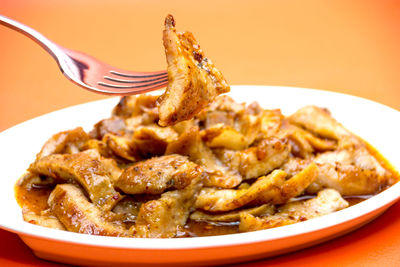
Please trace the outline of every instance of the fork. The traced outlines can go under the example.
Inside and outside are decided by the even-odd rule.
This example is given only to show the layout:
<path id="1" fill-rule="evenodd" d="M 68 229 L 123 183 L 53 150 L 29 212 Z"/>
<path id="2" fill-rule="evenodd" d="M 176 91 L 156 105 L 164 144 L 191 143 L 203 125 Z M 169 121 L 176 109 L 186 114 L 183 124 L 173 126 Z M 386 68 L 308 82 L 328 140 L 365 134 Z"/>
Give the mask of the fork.
<path id="1" fill-rule="evenodd" d="M 158 89 L 166 86 L 168 80 L 167 71 L 144 72 L 128 71 L 117 68 L 102 62 L 89 55 L 76 51 L 65 48 L 51 41 L 35 30 L 23 24 L 4 16 L 0 15 L 0 24 L 19 32 L 30 38 L 37 43 L 49 53 L 56 61 L 61 71 L 69 80 L 82 87 L 91 91 L 98 93 L 116 95 L 127 95 L 138 94 Z"/>

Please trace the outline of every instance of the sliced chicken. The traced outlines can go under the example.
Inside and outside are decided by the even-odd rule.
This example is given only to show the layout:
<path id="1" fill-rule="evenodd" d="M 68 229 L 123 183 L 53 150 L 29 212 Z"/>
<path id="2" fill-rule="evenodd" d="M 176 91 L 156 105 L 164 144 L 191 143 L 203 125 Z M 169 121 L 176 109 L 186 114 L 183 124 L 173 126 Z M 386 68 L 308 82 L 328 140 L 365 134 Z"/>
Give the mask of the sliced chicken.
<path id="1" fill-rule="evenodd" d="M 196 117 L 204 127 L 206 129 L 216 124 L 222 123 L 227 126 L 235 127 L 235 123 L 240 115 L 245 114 L 246 108 L 244 103 L 240 104 L 234 101 L 230 96 L 226 95 L 221 95 L 216 97 L 214 101 L 209 104 L 206 108 L 196 115 Z"/>
<path id="2" fill-rule="evenodd" d="M 381 166 L 377 160 L 364 147 L 360 147 L 356 149 L 339 150 L 331 152 L 326 152 L 318 155 L 315 160 L 319 167 L 319 174 L 315 182 L 307 190 L 308 192 L 313 193 L 327 187 L 335 189 L 343 195 L 364 195 L 373 194 L 379 191 L 390 183 L 391 174 Z"/>
<path id="3" fill-rule="evenodd" d="M 76 186 L 71 184 L 60 184 L 55 188 L 49 197 L 48 203 L 52 212 L 62 223 L 68 231 L 93 235 L 112 236 L 128 236 L 128 232 L 123 226 L 109 222 L 105 218 L 103 211 L 98 208 L 87 200 L 82 190 Z"/>
<path id="4" fill-rule="evenodd" d="M 259 115 L 260 119 L 260 128 L 259 139 L 264 139 L 272 137 L 277 135 L 281 127 L 282 123 L 282 121 L 284 117 L 279 109 L 274 109 L 276 110 L 265 110 L 261 111 Z"/>
<path id="5" fill-rule="evenodd" d="M 360 144 L 361 140 L 353 134 L 342 125 L 333 118 L 328 110 L 314 106 L 306 106 L 299 109 L 295 113 L 288 117 L 289 121 L 294 124 L 298 125 L 308 130 L 321 137 L 335 140 L 339 142 L 339 148 L 345 148 Z"/>
<path id="6" fill-rule="evenodd" d="M 171 142 L 167 147 L 166 154 L 179 154 L 188 156 L 190 161 L 192 161 L 202 166 L 208 175 L 204 181 L 205 186 L 212 186 L 224 188 L 232 188 L 238 185 L 242 181 L 242 177 L 237 173 L 230 170 L 227 166 L 223 165 L 213 153 L 204 143 L 201 138 L 198 127 L 192 127 L 190 130 L 182 134 L 175 142 Z"/>
<path id="7" fill-rule="evenodd" d="M 141 126 L 136 128 L 133 135 L 133 146 L 138 154 L 143 158 L 149 158 L 155 156 L 160 156 L 164 154 L 166 150 L 167 145 L 172 142 L 177 140 L 178 136 L 177 132 L 173 129 L 169 127 L 161 127 L 155 124 L 151 124 L 153 125 Z"/>
<path id="8" fill-rule="evenodd" d="M 102 120 L 95 124 L 93 129 L 89 134 L 91 137 L 100 140 L 102 140 L 104 136 L 105 135 L 109 133 L 115 135 L 119 136 L 124 135 L 126 130 L 126 126 L 125 122 L 122 118 L 115 116 L 113 116 L 110 118 Z"/>
<path id="9" fill-rule="evenodd" d="M 128 136 L 119 136 L 109 133 L 108 133 L 104 135 L 102 140 L 113 153 L 119 157 L 128 161 L 133 162 L 137 161 L 140 157 L 134 147 L 132 140 L 132 138 Z"/>
<path id="10" fill-rule="evenodd" d="M 216 69 L 210 59 L 206 58 L 198 43 L 196 41 L 192 33 L 188 32 L 178 33 L 175 28 L 175 22 L 172 15 L 168 15 L 165 20 L 165 29 L 163 35 L 164 46 L 167 58 L 168 68 L 168 85 L 165 93 L 159 99 L 159 126 L 165 126 L 172 125 L 178 122 L 193 118 L 198 113 L 219 94 L 229 92 L 230 88 L 220 71 Z"/>
<path id="11" fill-rule="evenodd" d="M 272 190 L 263 194 L 256 198 L 254 202 L 262 204 L 265 203 L 282 204 L 288 202 L 292 198 L 296 197 L 302 194 L 316 179 L 319 173 L 319 169 L 316 164 L 312 162 L 308 165 L 301 171 L 292 176 L 283 183 L 279 189 Z"/>
<path id="12" fill-rule="evenodd" d="M 224 149 L 220 150 L 214 150 L 219 159 L 231 169 L 236 170 L 242 175 L 244 179 L 256 178 L 265 175 L 274 169 L 279 167 L 287 161 L 290 155 L 290 146 L 288 140 L 285 138 L 281 139 L 272 137 L 261 141 L 257 145 L 244 150 L 238 151 L 228 150 Z"/>
<path id="13" fill-rule="evenodd" d="M 61 132 L 54 135 L 44 144 L 40 152 L 37 154 L 36 159 L 38 160 L 44 157 L 52 154 L 73 153 L 79 152 L 81 147 L 86 141 L 90 139 L 89 135 L 80 127 L 74 128 L 76 129 Z"/>
<path id="14" fill-rule="evenodd" d="M 286 173 L 280 170 L 275 170 L 270 175 L 261 177 L 248 188 L 246 189 L 228 189 L 206 188 L 202 189 L 196 201 L 196 208 L 208 211 L 216 212 L 229 211 L 239 208 L 255 200 L 262 195 L 266 194 L 270 191 L 280 187 L 284 182 L 286 175 Z"/>
<path id="15" fill-rule="evenodd" d="M 57 154 L 46 156 L 35 162 L 29 167 L 29 171 L 37 174 L 49 176 L 59 181 L 80 184 L 86 191 L 94 204 L 106 210 L 110 210 L 121 198 L 121 195 L 114 189 L 112 176 L 119 176 L 120 172 L 117 166 L 112 164 L 108 158 L 103 160 L 96 150 L 86 150 L 86 151 L 73 154 Z"/>
<path id="16" fill-rule="evenodd" d="M 202 138 L 207 146 L 211 148 L 223 148 L 237 150 L 241 150 L 247 148 L 249 143 L 246 136 L 236 130 L 232 127 L 221 124 L 216 124 L 206 129 L 201 132 Z"/>
<path id="17" fill-rule="evenodd" d="M 337 142 L 333 140 L 327 139 L 323 139 L 316 136 L 310 132 L 292 124 L 288 124 L 290 125 L 285 125 L 284 130 L 291 143 L 291 153 L 295 156 L 303 158 L 313 158 L 315 152 L 331 151 L 337 148 Z"/>
<path id="18" fill-rule="evenodd" d="M 116 187 L 120 189 L 125 193 L 130 194 L 159 194 L 168 189 L 182 189 L 189 185 L 193 179 L 197 179 L 201 176 L 203 172 L 200 166 L 190 161 L 184 156 L 174 154 L 165 156 L 157 157 L 144 161 L 139 162 L 132 166 L 124 170 L 124 171 L 115 184 Z"/>
<path id="19" fill-rule="evenodd" d="M 286 225 L 311 219 L 331 213 L 348 207 L 349 203 L 343 199 L 339 193 L 333 189 L 325 189 L 320 191 L 316 197 L 308 200 L 290 202 L 280 207 L 279 211 L 273 215 L 270 216 L 256 217 L 250 214 L 241 214 L 239 230 L 243 232 L 253 231 L 272 228 Z"/>
<path id="20" fill-rule="evenodd" d="M 102 157 L 109 158 L 113 158 L 115 155 L 111 149 L 110 148 L 106 143 L 100 140 L 94 139 L 88 139 L 82 146 L 82 151 L 87 150 L 93 149 L 98 151 L 98 152 Z"/>
<path id="21" fill-rule="evenodd" d="M 183 189 L 163 193 L 159 199 L 149 201 L 141 205 L 135 226 L 131 227 L 130 232 L 136 237 L 159 238 L 168 238 L 175 237 L 180 232 L 182 232 L 190 213 L 191 212 L 198 193 L 202 186 L 201 179 L 200 177 L 192 180 L 191 184 Z"/>
<path id="22" fill-rule="evenodd" d="M 65 230 L 65 228 L 62 224 L 54 215 L 44 214 L 37 214 L 31 211 L 29 211 L 25 209 L 23 209 L 23 213 L 22 211 L 24 221 L 28 222 L 32 224 L 39 225 L 45 227 L 61 230 Z"/>
<path id="23" fill-rule="evenodd" d="M 202 209 L 208 211 L 230 211 L 241 207 L 247 204 L 254 205 L 259 205 L 267 203 L 277 204 L 281 204 L 286 202 L 290 199 L 299 195 L 316 179 L 319 170 L 313 162 L 309 166 L 286 181 L 285 179 L 287 175 L 283 170 L 275 170 L 269 175 L 258 178 L 250 187 L 241 189 L 227 189 L 203 188 L 196 202 L 196 208 Z"/>
<path id="24" fill-rule="evenodd" d="M 136 96 L 137 95 L 124 96 L 113 110 L 113 115 L 126 119 L 147 114 L 152 118 L 152 123 L 154 123 L 158 117 L 158 111 L 156 101 L 158 97 L 153 95 L 141 94 Z"/>

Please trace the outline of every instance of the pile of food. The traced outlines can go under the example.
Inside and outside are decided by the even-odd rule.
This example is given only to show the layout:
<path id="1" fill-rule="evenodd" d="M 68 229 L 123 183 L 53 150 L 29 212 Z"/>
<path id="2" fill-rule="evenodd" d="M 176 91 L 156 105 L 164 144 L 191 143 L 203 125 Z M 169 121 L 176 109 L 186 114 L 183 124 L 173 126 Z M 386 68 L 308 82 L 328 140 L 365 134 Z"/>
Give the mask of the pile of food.
<path id="1" fill-rule="evenodd" d="M 343 209 L 383 190 L 397 181 L 396 176 L 384 159 L 360 138 L 346 129 L 330 115 L 328 110 L 314 106 L 307 106 L 286 117 L 278 109 L 266 110 L 255 102 L 248 104 L 236 102 L 227 95 L 219 95 L 230 90 L 222 75 L 204 54 L 190 32 L 177 33 L 172 15 L 165 20 L 164 43 L 167 57 L 169 82 L 166 92 L 159 97 L 152 95 L 128 96 L 122 98 L 110 117 L 98 122 L 90 132 L 86 132 L 80 127 L 53 135 L 44 145 L 34 161 L 16 185 L 16 197 L 22 208 L 24 220 L 33 224 L 85 234 L 128 237 L 165 238 L 216 235 L 261 230 L 300 222 Z"/>

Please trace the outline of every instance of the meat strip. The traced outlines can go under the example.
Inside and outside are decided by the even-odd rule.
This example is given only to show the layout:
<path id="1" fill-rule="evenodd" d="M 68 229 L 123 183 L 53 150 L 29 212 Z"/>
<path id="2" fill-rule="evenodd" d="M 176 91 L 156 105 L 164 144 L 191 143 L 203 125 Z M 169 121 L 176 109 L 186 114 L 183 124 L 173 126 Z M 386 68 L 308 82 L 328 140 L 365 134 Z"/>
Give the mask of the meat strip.
<path id="1" fill-rule="evenodd" d="M 168 15 L 165 20 L 165 29 L 163 33 L 163 38 L 168 67 L 168 85 L 165 93 L 158 99 L 159 105 L 159 126 L 169 126 L 181 121 L 187 120 L 192 118 L 210 103 L 218 94 L 229 92 L 230 88 L 221 73 L 204 54 L 191 32 L 176 33 L 175 22 L 172 15 Z"/>
<path id="2" fill-rule="evenodd" d="M 187 157 L 174 154 L 165 156 L 157 157 L 144 161 L 139 162 L 127 168 L 124 171 L 115 184 L 116 187 L 120 189 L 125 193 L 130 194 L 142 194 L 146 193 L 151 194 L 159 194 L 170 188 L 177 189 L 182 189 L 189 185 L 193 179 L 196 179 L 202 175 L 202 168 L 198 165 L 189 161 Z"/>
<path id="3" fill-rule="evenodd" d="M 107 221 L 104 216 L 103 211 L 98 208 L 87 200 L 82 190 L 76 186 L 71 184 L 58 184 L 49 197 L 48 203 L 53 214 L 58 218 L 68 231 L 79 233 L 94 235 L 111 236 L 127 236 L 128 234 L 124 227 Z"/>

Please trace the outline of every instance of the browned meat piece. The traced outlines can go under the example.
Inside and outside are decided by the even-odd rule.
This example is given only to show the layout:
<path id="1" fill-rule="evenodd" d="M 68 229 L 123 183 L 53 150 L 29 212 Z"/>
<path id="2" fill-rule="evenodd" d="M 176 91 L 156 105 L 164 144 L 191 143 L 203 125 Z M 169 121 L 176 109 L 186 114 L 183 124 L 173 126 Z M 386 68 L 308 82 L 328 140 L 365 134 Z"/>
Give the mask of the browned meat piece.
<path id="1" fill-rule="evenodd" d="M 198 193 L 202 186 L 201 179 L 200 177 L 192 180 L 191 184 L 183 189 L 179 190 L 171 191 L 162 194 L 158 200 L 149 201 L 142 205 L 139 212 L 138 217 L 136 221 L 136 225 L 131 228 L 130 231 L 136 237 L 161 238 L 168 238 L 175 237 L 180 232 L 182 232 L 190 213 L 191 212 Z"/>
<path id="2" fill-rule="evenodd" d="M 241 214 L 239 230 L 243 232 L 253 231 L 272 228 L 286 225 L 307 220 L 328 214 L 348 207 L 349 206 L 348 202 L 344 200 L 338 192 L 332 189 L 325 189 L 320 191 L 316 197 L 308 200 L 297 201 L 288 203 L 279 208 L 279 212 L 273 215 L 260 217 L 256 217 L 250 214 Z"/>
<path id="3" fill-rule="evenodd" d="M 244 149 L 248 147 L 248 141 L 245 135 L 237 131 L 232 127 L 221 124 L 216 124 L 206 129 L 201 132 L 202 138 L 205 143 L 208 147 L 215 148 L 223 148 L 236 150 L 240 150 Z"/>
<path id="4" fill-rule="evenodd" d="M 285 171 L 288 175 L 292 176 L 296 174 L 306 168 L 312 161 L 313 160 L 291 157 L 283 166 L 282 164 L 281 169 Z"/>
<path id="5" fill-rule="evenodd" d="M 178 189 L 182 189 L 189 185 L 193 179 L 196 179 L 202 175 L 202 168 L 198 165 L 189 161 L 186 156 L 176 155 L 169 155 L 165 156 L 157 157 L 148 160 L 139 162 L 132 166 L 124 170 L 124 171 L 115 184 L 116 187 L 120 189 L 125 193 L 130 194 L 141 194 L 145 193 L 152 194 L 159 194 L 170 188 Z"/>
<path id="6" fill-rule="evenodd" d="M 211 61 L 206 57 L 193 36 L 190 32 L 177 33 L 175 27 L 175 22 L 172 15 L 167 15 L 165 22 L 165 29 L 163 35 L 164 46 L 167 58 L 168 68 L 168 85 L 166 91 L 159 99 L 159 126 L 165 126 L 172 125 L 178 122 L 192 118 L 218 95 L 222 93 L 229 92 L 230 88 L 219 70 L 217 70 Z"/>
<path id="7" fill-rule="evenodd" d="M 320 136 L 333 139 L 338 142 L 338 150 L 325 152 L 317 155 L 314 160 L 319 165 L 319 174 L 315 182 L 306 191 L 313 193 L 317 192 L 323 188 L 329 187 L 337 190 L 343 195 L 351 195 L 372 194 L 378 191 L 385 186 L 390 183 L 390 173 L 382 167 L 378 161 L 369 152 L 366 144 L 359 138 L 350 132 L 334 119 L 330 115 L 328 111 L 314 106 L 307 106 L 299 110 L 289 117 L 290 121 Z"/>
<path id="8" fill-rule="evenodd" d="M 198 127 L 194 127 L 182 134 L 177 141 L 170 143 L 167 147 L 166 154 L 179 154 L 188 156 L 190 161 L 192 161 L 203 167 L 208 176 L 204 182 L 205 186 L 212 186 L 224 188 L 232 188 L 238 185 L 242 181 L 242 177 L 237 173 L 230 170 L 220 162 L 210 149 L 205 145 L 200 136 L 199 129 Z"/>
<path id="9" fill-rule="evenodd" d="M 83 192 L 77 186 L 70 184 L 60 184 L 55 188 L 49 197 L 48 203 L 52 212 L 62 223 L 68 231 L 93 235 L 112 236 L 128 236 L 127 231 L 121 226 L 107 221 L 102 211 L 87 200 Z"/>
<path id="10" fill-rule="evenodd" d="M 361 140 L 344 127 L 332 117 L 327 109 L 323 109 L 315 106 L 307 106 L 300 109 L 290 116 L 288 118 L 291 123 L 298 125 L 308 130 L 321 137 L 333 139 L 339 142 L 339 148 L 345 148 L 360 145 Z"/>
<path id="11" fill-rule="evenodd" d="M 95 124 L 93 129 L 89 134 L 91 137 L 100 140 L 108 133 L 114 134 L 119 136 L 124 134 L 125 133 L 126 125 L 123 119 L 119 117 L 113 116 L 113 117 L 106 119 L 102 120 Z"/>
<path id="12" fill-rule="evenodd" d="M 258 197 L 268 193 L 275 188 L 279 188 L 284 182 L 286 175 L 286 173 L 280 170 L 275 170 L 270 175 L 261 177 L 247 189 L 227 189 L 205 188 L 202 189 L 196 201 L 196 208 L 214 212 L 218 211 L 230 211 L 241 207 L 257 199 Z"/>
<path id="13" fill-rule="evenodd" d="M 214 111 L 217 111 L 226 112 L 232 119 L 236 119 L 236 117 L 241 115 L 245 113 L 246 111 L 246 107 L 245 103 L 237 103 L 233 98 L 228 95 L 221 95 L 216 97 L 214 101 L 208 104 L 208 106 L 195 116 L 200 120 L 205 121 L 208 114 Z"/>
<path id="14" fill-rule="evenodd" d="M 327 187 L 338 190 L 343 195 L 364 195 L 373 194 L 390 183 L 391 174 L 381 166 L 377 160 L 368 152 L 366 148 L 360 147 L 356 149 L 340 150 L 331 152 L 327 152 L 320 154 L 315 158 L 315 162 L 319 165 L 319 174 L 315 182 L 307 191 L 313 193 Z"/>
<path id="15" fill-rule="evenodd" d="M 260 133 L 262 129 L 262 121 L 259 115 L 256 115 L 244 114 L 239 117 L 237 122 L 236 123 L 235 122 L 236 126 L 235 128 L 245 136 L 246 144 L 246 148 L 252 145 L 258 140 L 259 140 Z M 260 138 L 263 139 L 265 138 Z"/>
<path id="16" fill-rule="evenodd" d="M 259 115 L 260 119 L 260 128 L 259 139 L 263 139 L 272 137 L 277 135 L 281 128 L 284 117 L 279 109 L 275 109 L 273 110 L 265 110 L 261 111 Z"/>
<path id="17" fill-rule="evenodd" d="M 89 135 L 80 127 L 75 128 L 75 129 L 62 132 L 56 134 L 51 137 L 43 146 L 40 152 L 38 153 L 36 158 L 37 160 L 41 158 L 52 154 L 73 153 L 79 152 L 80 148 L 86 141 L 90 139 Z"/>
<path id="18" fill-rule="evenodd" d="M 281 204 L 286 202 L 290 199 L 300 195 L 316 178 L 319 170 L 313 162 L 309 166 L 289 179 L 285 180 L 287 174 L 281 170 L 275 170 L 267 176 L 260 177 L 250 187 L 243 189 L 227 189 L 203 188 L 196 202 L 196 207 L 208 211 L 227 211 L 236 209 L 248 204 L 253 205 L 258 205 L 268 203 L 277 204 Z"/>
<path id="19" fill-rule="evenodd" d="M 201 135 L 207 146 L 211 148 L 223 148 L 237 150 L 242 150 L 248 148 L 256 139 L 259 133 L 260 129 L 260 121 L 259 117 L 253 115 L 243 114 L 232 125 L 232 126 L 221 123 L 210 125 L 205 129 L 201 131 Z"/>
<path id="20" fill-rule="evenodd" d="M 263 112 L 263 109 L 257 101 L 254 101 L 250 103 L 246 108 L 245 112 L 250 115 L 258 115 Z"/>
<path id="21" fill-rule="evenodd" d="M 234 127 L 238 117 L 244 114 L 246 110 L 245 103 L 240 104 L 236 102 L 230 97 L 227 95 L 221 95 L 216 97 L 214 101 L 209 104 L 206 108 L 196 115 L 196 117 L 200 122 L 206 129 L 216 124 L 221 123 L 225 125 Z"/>
<path id="22" fill-rule="evenodd" d="M 171 127 L 174 131 L 178 133 L 178 137 L 179 136 L 184 133 L 188 131 L 193 127 L 198 127 L 198 120 L 192 119 L 190 120 L 188 120 L 180 122 L 176 124 Z"/>
<path id="23" fill-rule="evenodd" d="M 23 220 L 32 224 L 39 225 L 45 227 L 61 230 L 65 230 L 65 228 L 61 223 L 54 215 L 42 214 L 39 215 L 31 211 L 29 211 L 25 209 L 23 209 Z"/>
<path id="24" fill-rule="evenodd" d="M 98 151 L 101 156 L 107 158 L 111 158 L 115 156 L 115 155 L 112 150 L 108 147 L 106 143 L 100 140 L 94 139 L 89 139 L 91 140 L 87 140 L 82 146 L 82 151 L 87 150 L 93 149 Z"/>
<path id="25" fill-rule="evenodd" d="M 151 125 L 138 127 L 134 132 L 133 137 L 133 145 L 138 154 L 140 154 L 142 158 L 149 158 L 155 156 L 159 156 L 164 155 L 167 145 L 173 141 L 177 140 L 178 135 L 172 128 L 168 127 L 161 127 L 155 124 Z"/>
<path id="26" fill-rule="evenodd" d="M 314 157 L 314 152 L 320 152 L 332 150 L 336 149 L 337 145 L 337 142 L 333 140 L 319 138 L 310 132 L 292 124 L 286 125 L 284 130 L 291 143 L 292 150 L 291 151 L 293 155 L 303 158 L 310 158 Z"/>
<path id="27" fill-rule="evenodd" d="M 224 111 L 215 110 L 213 111 L 208 112 L 204 120 L 204 128 L 207 129 L 217 124 L 224 124 L 222 125 L 233 127 L 234 125 L 234 114 L 229 113 Z"/>
<path id="28" fill-rule="evenodd" d="M 147 114 L 153 119 L 153 124 L 157 118 L 158 120 L 158 112 L 157 108 L 156 103 L 158 96 L 149 95 L 145 94 L 143 94 L 136 96 L 126 96 L 122 97 L 120 101 L 113 111 L 113 115 L 126 119 L 131 117 L 135 117 L 140 115 Z"/>
<path id="29" fill-rule="evenodd" d="M 273 205 L 265 204 L 263 205 L 246 209 L 235 210 L 230 212 L 222 213 L 212 213 L 200 211 L 199 210 L 194 212 L 190 215 L 190 219 L 196 221 L 217 222 L 235 222 L 240 220 L 241 214 L 250 214 L 256 216 L 262 216 L 271 215 L 275 212 L 275 208 Z"/>
<path id="30" fill-rule="evenodd" d="M 110 133 L 106 133 L 108 134 L 104 135 L 103 140 L 102 140 L 113 153 L 119 157 L 129 161 L 134 162 L 138 160 L 140 158 L 136 152 L 134 145 L 132 142 L 131 138 L 124 136 L 118 136 Z"/>
<path id="31" fill-rule="evenodd" d="M 113 178 L 110 177 L 120 174 L 115 164 L 111 170 L 111 161 L 102 159 L 96 150 L 89 150 L 73 154 L 57 154 L 46 156 L 35 162 L 28 169 L 33 173 L 49 176 L 61 181 L 72 183 L 78 182 L 87 192 L 94 204 L 106 210 L 110 210 L 121 197 L 119 193 L 115 191 L 112 182 Z"/>
<path id="32" fill-rule="evenodd" d="M 288 141 L 286 138 L 280 139 L 273 137 L 261 141 L 257 145 L 241 151 L 235 151 L 223 149 L 214 150 L 219 159 L 231 169 L 236 170 L 242 175 L 244 179 L 256 178 L 268 173 L 274 169 L 279 167 L 287 161 L 290 155 L 290 146 Z"/>
<path id="33" fill-rule="evenodd" d="M 254 202 L 262 204 L 271 202 L 274 204 L 281 204 L 285 203 L 291 199 L 298 196 L 302 194 L 311 183 L 315 181 L 318 175 L 318 168 L 316 164 L 312 162 L 308 165 L 302 170 L 294 175 L 289 179 L 284 182 L 279 189 L 272 190 L 263 194 L 256 198 Z"/>

